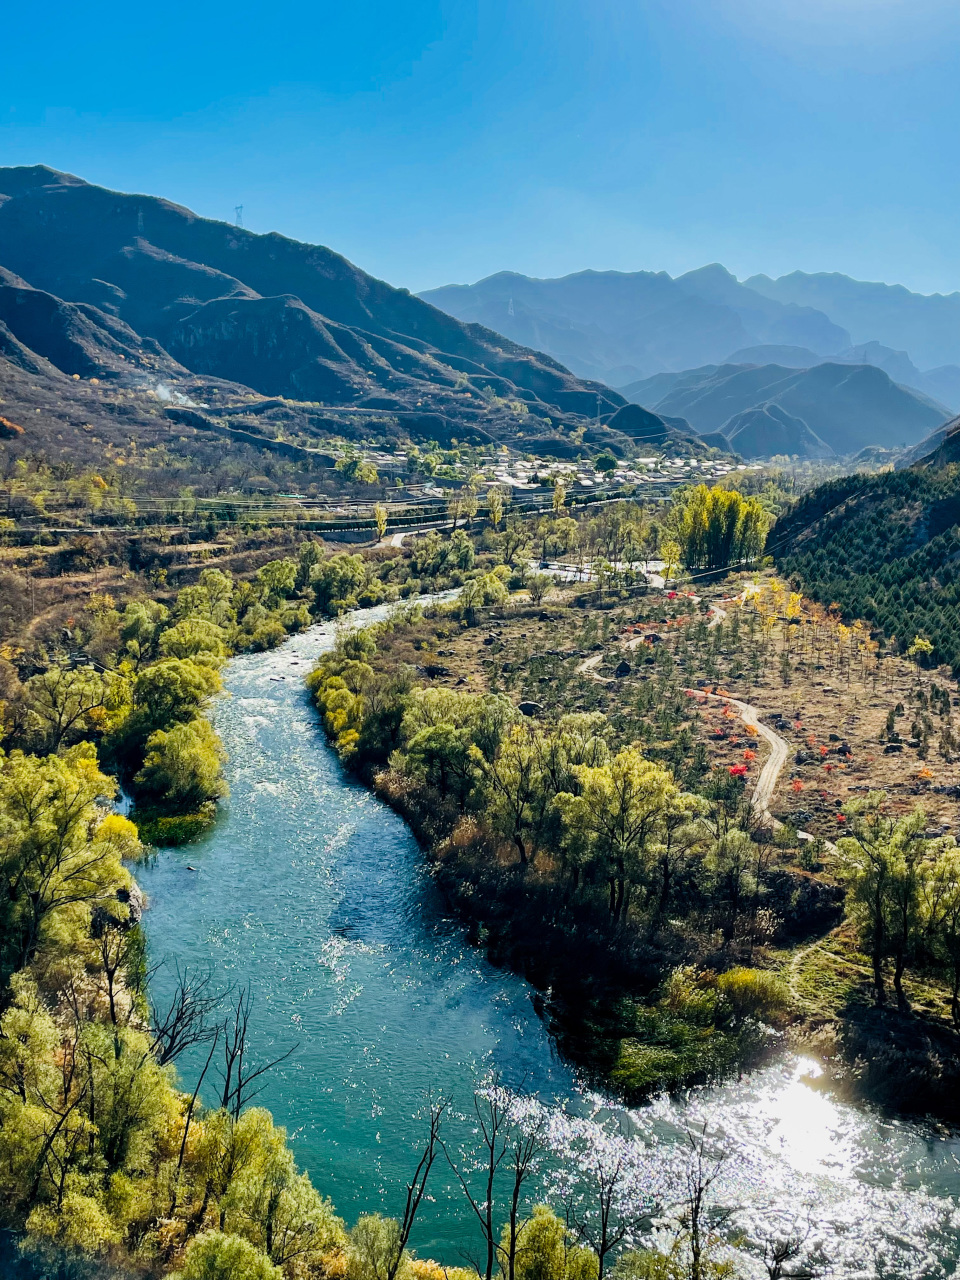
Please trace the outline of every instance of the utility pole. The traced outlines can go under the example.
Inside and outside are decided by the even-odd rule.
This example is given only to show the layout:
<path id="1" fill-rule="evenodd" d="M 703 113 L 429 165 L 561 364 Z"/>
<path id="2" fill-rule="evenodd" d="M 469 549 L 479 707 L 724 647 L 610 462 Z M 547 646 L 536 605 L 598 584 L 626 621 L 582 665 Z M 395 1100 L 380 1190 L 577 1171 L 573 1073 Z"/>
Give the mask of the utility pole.
<path id="1" fill-rule="evenodd" d="M 242 215 L 243 211 L 243 205 L 241 204 L 235 206 L 235 225 L 240 228 L 243 228 L 243 219 Z"/>

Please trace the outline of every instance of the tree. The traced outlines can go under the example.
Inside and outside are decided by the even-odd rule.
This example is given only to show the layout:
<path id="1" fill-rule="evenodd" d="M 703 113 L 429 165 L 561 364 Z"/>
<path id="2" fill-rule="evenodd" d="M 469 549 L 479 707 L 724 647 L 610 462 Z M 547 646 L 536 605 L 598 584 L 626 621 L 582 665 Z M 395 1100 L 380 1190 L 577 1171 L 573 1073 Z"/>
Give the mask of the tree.
<path id="1" fill-rule="evenodd" d="M 143 767 L 135 778 L 138 793 L 154 802 L 181 809 L 191 809 L 210 801 L 221 799 L 228 791 L 222 772 L 225 752 L 209 721 L 202 717 L 173 727 L 168 731 L 158 730 L 147 740 L 147 752 Z"/>
<path id="2" fill-rule="evenodd" d="M 162 632 L 159 639 L 159 650 L 165 657 L 184 658 L 202 657 L 209 661 L 224 659 L 228 654 L 225 630 L 203 616 L 190 616 Z"/>
<path id="3" fill-rule="evenodd" d="M 295 586 L 298 591 L 304 590 L 311 580 L 311 575 L 314 568 L 322 559 L 322 550 L 320 545 L 314 542 L 306 541 L 300 545 L 298 553 L 296 582 Z"/>
<path id="4" fill-rule="evenodd" d="M 597 1258 L 592 1251 L 575 1243 L 575 1239 L 565 1223 L 546 1205 L 535 1205 L 531 1216 L 521 1224 L 513 1269 L 514 1280 L 597 1280 L 598 1274 Z M 504 1254 L 509 1238 L 509 1227 L 505 1227 L 500 1248 Z"/>
<path id="5" fill-rule="evenodd" d="M 507 517 L 504 529 L 500 542 L 500 552 L 504 564 L 512 566 L 517 558 L 528 544 L 529 540 L 528 531 L 522 518 L 515 510 Z"/>
<path id="6" fill-rule="evenodd" d="M 848 887 L 848 910 L 858 927 L 861 941 L 871 956 L 876 1005 L 885 1005 L 884 961 L 891 956 L 895 961 L 894 983 L 899 1007 L 908 1008 L 902 984 L 904 971 L 918 938 L 923 859 L 935 859 L 953 844 L 952 840 L 924 841 L 926 818 L 921 809 L 899 818 L 886 812 L 886 793 L 877 790 L 845 806 L 847 834 L 838 841 L 841 875 Z"/>
<path id="7" fill-rule="evenodd" d="M 253 1005 L 252 989 L 248 986 L 239 991 L 235 1001 L 233 1013 L 224 1023 L 223 1052 L 223 1065 L 220 1072 L 221 1084 L 220 1106 L 236 1123 L 244 1110 L 263 1088 L 262 1078 L 269 1071 L 291 1056 L 298 1046 L 294 1045 L 284 1053 L 262 1065 L 258 1066 L 250 1060 L 249 1022 Z"/>
<path id="8" fill-rule="evenodd" d="M 526 585 L 534 604 L 540 605 L 553 584 L 553 580 L 549 574 L 543 573 L 534 573 L 529 575 L 526 580 Z"/>
<path id="9" fill-rule="evenodd" d="M 345 479 L 353 483 L 366 484 L 376 484 L 379 479 L 378 473 L 373 463 L 364 460 L 361 455 L 351 448 L 335 463 L 335 469 L 342 474 Z"/>
<path id="10" fill-rule="evenodd" d="M 442 1100 L 430 1105 L 428 1136 L 411 1179 L 406 1185 L 406 1193 L 403 1211 L 399 1220 L 393 1251 L 387 1256 L 384 1280 L 395 1280 L 402 1267 L 409 1239 L 426 1190 L 428 1178 L 436 1158 L 442 1147 L 440 1136 L 441 1123 L 448 1104 Z"/>
<path id="11" fill-rule="evenodd" d="M 737 926 L 744 902 L 755 885 L 753 874 L 755 859 L 755 848 L 748 833 L 737 827 L 732 827 L 719 835 L 712 843 L 707 853 L 706 866 L 713 878 L 717 897 L 722 902 L 725 898 L 729 905 L 729 916 L 725 926 L 727 940 L 732 941 L 736 934 Z"/>
<path id="12" fill-rule="evenodd" d="M 373 515 L 377 532 L 378 541 L 382 541 L 386 534 L 388 525 L 388 512 L 386 507 L 380 503 L 376 503 L 373 508 Z"/>
<path id="13" fill-rule="evenodd" d="M 217 569 L 204 569 L 201 573 L 197 584 L 182 588 L 177 596 L 176 613 L 179 618 L 202 616 L 219 626 L 229 626 L 236 620 L 232 605 L 234 589 L 231 575 Z"/>
<path id="14" fill-rule="evenodd" d="M 347 1280 L 387 1280 L 390 1268 L 406 1261 L 400 1247 L 400 1225 L 395 1219 L 385 1218 L 379 1214 L 368 1214 L 360 1217 L 350 1234 L 347 1250 Z"/>
<path id="15" fill-rule="evenodd" d="M 383 503 L 379 502 L 374 504 L 374 523 L 376 526 L 376 539 L 382 542 L 387 534 L 387 522 L 389 517 L 388 512 Z"/>
<path id="16" fill-rule="evenodd" d="M 762 553 L 768 525 L 767 515 L 758 499 L 745 497 L 736 490 L 728 490 L 715 486 L 711 488 L 701 484 L 684 493 L 677 513 L 676 524 L 684 562 L 688 567 L 712 570 L 724 569 L 731 564 L 755 559 Z"/>
<path id="17" fill-rule="evenodd" d="M 951 980 L 951 1014 L 955 1027 L 960 1031 L 960 853 L 955 849 L 945 849 L 924 877 L 923 890 L 923 903 L 927 940 L 935 958 L 948 970 Z"/>
<path id="18" fill-rule="evenodd" d="M 710 1264 L 710 1253 L 715 1241 L 707 1214 L 709 1192 L 719 1177 L 726 1159 L 726 1153 L 722 1151 L 715 1157 L 708 1155 L 706 1142 L 707 1128 L 705 1123 L 700 1131 L 687 1133 L 690 1156 L 684 1179 L 685 1186 L 680 1221 L 685 1232 L 689 1250 L 689 1280 L 706 1280 L 713 1270 Z"/>
<path id="19" fill-rule="evenodd" d="M 681 559 L 682 551 L 679 543 L 673 540 L 666 540 L 661 547 L 661 555 L 664 565 L 663 577 L 665 586 L 674 578 Z"/>
<path id="20" fill-rule="evenodd" d="M 487 760 L 475 746 L 471 754 L 484 776 L 489 797 L 488 813 L 495 830 L 510 839 L 516 849 L 521 867 L 526 867 L 529 861 L 529 841 L 536 819 L 543 811 L 537 802 L 540 795 L 539 758 L 534 741 L 535 733 L 521 725 L 514 725 L 494 757 Z"/>
<path id="21" fill-rule="evenodd" d="M 934 651 L 934 646 L 930 640 L 918 636 L 914 637 L 913 641 L 907 650 L 907 656 L 913 659 L 916 664 L 918 673 L 922 665 L 926 665 Z"/>
<path id="22" fill-rule="evenodd" d="M 504 508 L 504 498 L 503 491 L 497 486 L 492 486 L 488 492 L 488 507 L 489 517 L 494 530 L 499 530 L 499 526 L 503 518 Z"/>
<path id="23" fill-rule="evenodd" d="M 216 666 L 194 659 L 165 658 L 139 672 L 133 682 L 131 711 L 125 722 L 117 728 L 115 746 L 126 761 L 141 762 L 148 738 L 155 732 L 168 730 L 175 725 L 189 722 L 199 715 L 211 697 L 222 689 L 221 679 Z"/>
<path id="24" fill-rule="evenodd" d="M 151 1002 L 150 1022 L 152 1034 L 151 1050 L 161 1066 L 176 1061 L 182 1053 L 213 1038 L 215 1031 L 210 1022 L 210 1017 L 223 1004 L 224 994 L 212 989 L 212 979 L 209 973 L 192 974 L 189 969 L 177 969 L 177 985 L 165 1007 L 161 1008 Z"/>
<path id="25" fill-rule="evenodd" d="M 499 1086 L 499 1080 L 494 1078 L 491 1088 L 474 1094 L 474 1110 L 477 1118 L 478 1152 L 472 1163 L 481 1180 L 481 1192 L 477 1194 L 458 1163 L 452 1157 L 448 1148 L 443 1148 L 449 1164 L 458 1181 L 479 1226 L 484 1246 L 484 1259 L 477 1261 L 476 1270 L 483 1280 L 492 1280 L 497 1262 L 497 1239 L 494 1216 L 497 1175 L 508 1151 L 512 1106 L 511 1096 Z"/>
<path id="26" fill-rule="evenodd" d="M 289 1265 L 297 1259 L 318 1255 L 345 1243 L 343 1223 L 335 1214 L 331 1202 L 313 1188 L 307 1175 L 298 1173 L 292 1152 L 287 1143 L 285 1130 L 275 1125 L 267 1110 L 257 1108 L 244 1113 L 247 1149 L 241 1168 L 234 1173 L 222 1202 L 226 1212 L 226 1226 L 259 1248 L 277 1266 Z"/>
<path id="27" fill-rule="evenodd" d="M 596 471 L 603 473 L 610 473 L 616 470 L 617 464 L 617 460 L 611 453 L 605 452 L 597 456 L 594 462 L 594 467 Z"/>
<path id="28" fill-rule="evenodd" d="M 93 905 L 109 903 L 110 914 L 122 919 L 129 913 L 116 899 L 117 890 L 128 890 L 131 882 L 121 860 L 139 855 L 139 845 L 133 824 L 117 815 L 101 816 L 97 807 L 100 797 L 114 795 L 117 784 L 98 770 L 95 749 L 85 742 L 67 750 L 62 756 L 34 757 L 14 752 L 0 763 L 0 807 L 7 824 L 0 860 L 3 893 L 0 908 L 0 945 L 6 973 L 22 968 L 31 961 L 48 927 L 57 917 L 82 929 L 85 909 L 87 924 Z"/>
<path id="29" fill-rule="evenodd" d="M 358 597 L 367 579 L 367 568 L 361 556 L 344 553 L 337 553 L 313 567 L 311 575 L 311 583 L 314 589 L 317 611 L 327 615 L 336 615 L 356 606 Z"/>
<path id="30" fill-rule="evenodd" d="M 632 1213 L 623 1208 L 628 1180 L 628 1168 L 623 1150 L 606 1150 L 602 1144 L 589 1156 L 589 1167 L 595 1191 L 595 1206 L 591 1209 L 574 1214 L 574 1222 L 579 1239 L 584 1240 L 589 1244 L 597 1260 L 597 1280 L 603 1280 L 608 1258 L 636 1228 L 640 1217 L 646 1209 Z"/>
<path id="31" fill-rule="evenodd" d="M 464 513 L 465 496 L 463 490 L 450 490 L 446 492 L 446 501 L 447 509 L 452 521 L 452 531 L 457 531 L 459 520 Z"/>
<path id="32" fill-rule="evenodd" d="M 55 665 L 29 679 L 25 686 L 31 720 L 43 734 L 48 750 L 57 752 L 66 740 L 103 727 L 113 682 L 121 678 L 99 673 L 91 666 L 72 668 Z"/>
<path id="33" fill-rule="evenodd" d="M 626 917 L 629 908 L 630 886 L 645 882 L 658 856 L 664 835 L 664 815 L 679 803 L 681 794 L 668 770 L 647 760 L 636 748 L 631 747 L 622 751 L 607 764 L 596 767 L 579 767 L 576 771 L 580 794 L 564 793 L 557 797 L 557 804 L 570 835 L 583 844 L 585 860 L 597 866 L 609 884 L 609 909 L 615 923 Z"/>
<path id="34" fill-rule="evenodd" d="M 120 622 L 119 638 L 136 669 L 156 657 L 159 638 L 169 616 L 167 608 L 153 600 L 137 600 L 127 605 Z"/>
<path id="35" fill-rule="evenodd" d="M 282 1280 L 282 1272 L 260 1251 L 240 1236 L 211 1231 L 203 1233 L 191 1241 L 185 1253 L 182 1268 L 170 1280 Z"/>
<path id="36" fill-rule="evenodd" d="M 564 553 L 568 553 L 579 545 L 580 537 L 580 528 L 576 520 L 566 516 L 562 516 L 553 522 L 551 537 L 555 545 Z"/>
<path id="37" fill-rule="evenodd" d="M 472 579 L 465 583 L 459 594 L 458 603 L 471 624 L 475 623 L 477 610 L 485 606 L 502 604 L 509 598 L 509 592 L 503 577 L 503 571 L 498 572 L 496 569 Z"/>
<path id="38" fill-rule="evenodd" d="M 472 482 L 463 492 L 462 510 L 468 526 L 472 527 L 473 520 L 476 518 L 479 506 L 476 490 Z"/>
<path id="39" fill-rule="evenodd" d="M 261 567 L 257 573 L 257 580 L 270 600 L 277 603 L 290 597 L 296 589 L 299 563 L 288 557 L 271 561 Z"/>
<path id="40" fill-rule="evenodd" d="M 554 485 L 552 500 L 552 508 L 555 516 L 560 516 L 563 512 L 566 496 L 566 489 L 564 483 L 558 480 Z"/>
<path id="41" fill-rule="evenodd" d="M 492 760 L 509 725 L 516 719 L 517 713 L 510 700 L 500 695 L 474 695 L 438 688 L 412 690 L 406 700 L 400 735 L 405 751 L 404 769 L 414 776 L 420 776 L 443 796 L 454 795 L 460 808 L 464 808 L 486 764 Z"/>

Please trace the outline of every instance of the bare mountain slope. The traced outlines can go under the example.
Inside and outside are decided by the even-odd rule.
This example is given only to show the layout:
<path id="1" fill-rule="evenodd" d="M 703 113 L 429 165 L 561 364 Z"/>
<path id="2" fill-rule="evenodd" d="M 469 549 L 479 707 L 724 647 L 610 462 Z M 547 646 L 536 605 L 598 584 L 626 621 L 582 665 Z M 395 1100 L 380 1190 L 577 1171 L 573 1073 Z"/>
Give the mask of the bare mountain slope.
<path id="1" fill-rule="evenodd" d="M 267 395 L 376 410 L 438 414 L 449 431 L 499 438 L 533 437 L 614 412 L 626 402 L 604 386 L 577 378 L 556 361 L 475 325 L 466 325 L 406 292 L 368 275 L 328 248 L 297 242 L 277 234 L 260 235 L 208 219 L 160 198 L 111 192 L 66 174 L 40 167 L 0 169 L 0 263 L 5 269 L 0 318 L 17 342 L 66 373 L 115 377 L 127 372 L 176 374 L 183 370 L 244 385 Z"/>

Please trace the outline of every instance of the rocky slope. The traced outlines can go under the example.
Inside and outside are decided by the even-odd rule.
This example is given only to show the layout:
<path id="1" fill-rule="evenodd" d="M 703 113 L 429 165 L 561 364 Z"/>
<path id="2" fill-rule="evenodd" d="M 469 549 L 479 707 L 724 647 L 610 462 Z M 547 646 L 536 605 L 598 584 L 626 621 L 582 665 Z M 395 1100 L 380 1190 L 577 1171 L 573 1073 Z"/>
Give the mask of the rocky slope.
<path id="1" fill-rule="evenodd" d="M 251 392 L 310 405 L 305 429 L 329 433 L 348 411 L 382 423 L 386 418 L 415 436 L 532 442 L 541 438 L 563 450 L 567 437 L 616 412 L 626 401 L 603 385 L 577 378 L 556 361 L 476 325 L 466 325 L 417 298 L 370 276 L 331 250 L 204 219 L 161 198 L 113 192 L 38 165 L 0 170 L 0 395 L 24 397 L 24 378 L 34 394 L 66 395 L 62 379 L 101 380 L 138 389 L 192 378 L 192 391 L 223 410 Z M 317 419 L 318 405 L 333 416 Z"/>

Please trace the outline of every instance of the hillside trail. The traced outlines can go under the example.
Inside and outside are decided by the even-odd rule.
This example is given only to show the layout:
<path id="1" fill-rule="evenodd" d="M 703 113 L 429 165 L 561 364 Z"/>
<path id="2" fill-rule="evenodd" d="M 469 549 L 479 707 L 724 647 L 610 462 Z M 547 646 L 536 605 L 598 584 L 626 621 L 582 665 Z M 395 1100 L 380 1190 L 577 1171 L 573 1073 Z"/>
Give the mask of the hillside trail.
<path id="1" fill-rule="evenodd" d="M 736 709 L 743 723 L 767 743 L 770 753 L 759 774 L 751 798 L 751 807 L 758 818 L 776 833 L 784 824 L 771 813 L 770 805 L 791 750 L 789 743 L 761 720 L 756 707 L 727 693 L 716 693 L 690 688 L 688 693 L 704 698 L 714 698 Z M 587 657 L 576 668 L 577 673 L 604 684 L 613 684 L 616 680 L 598 675 L 596 670 L 605 655 L 602 650 Z M 718 626 L 727 616 L 727 611 L 719 605 L 711 604 L 708 628 Z M 636 634 L 625 641 L 625 648 L 634 649 L 644 642 L 645 636 Z M 798 831 L 797 836 L 800 840 L 811 841 L 816 838 L 810 832 Z M 826 847 L 834 853 L 837 847 L 827 840 Z M 752 584 L 748 585 L 738 599 L 743 599 Z"/>

